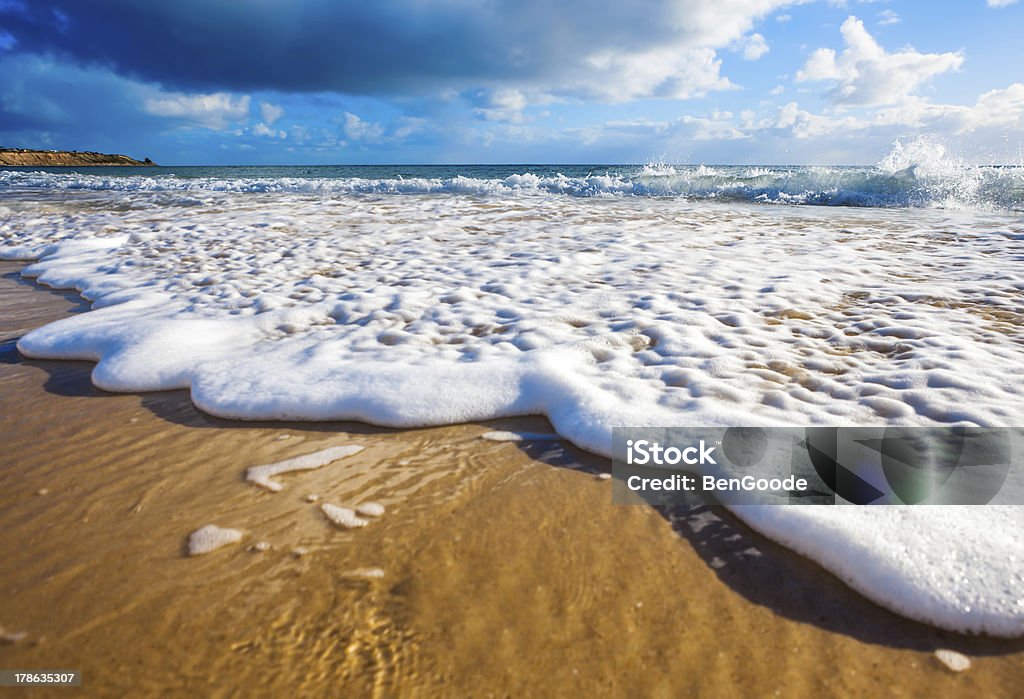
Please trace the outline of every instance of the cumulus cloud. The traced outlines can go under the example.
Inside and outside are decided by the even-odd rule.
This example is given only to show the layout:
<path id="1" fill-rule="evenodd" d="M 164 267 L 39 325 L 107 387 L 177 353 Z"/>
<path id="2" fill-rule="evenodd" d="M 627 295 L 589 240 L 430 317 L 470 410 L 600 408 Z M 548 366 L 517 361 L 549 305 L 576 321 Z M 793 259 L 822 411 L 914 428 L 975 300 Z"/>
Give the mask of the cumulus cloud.
<path id="1" fill-rule="evenodd" d="M 747 37 L 741 42 L 743 59 L 750 61 L 756 61 L 769 52 L 769 46 L 763 35 L 759 33 L 755 33 Z"/>
<path id="2" fill-rule="evenodd" d="M 222 92 L 207 94 L 193 94 L 175 93 L 147 98 L 144 102 L 144 111 L 157 116 L 176 118 L 189 125 L 200 126 L 215 130 L 224 130 L 230 127 L 232 123 L 247 119 L 250 106 L 250 96 L 235 96 Z"/>
<path id="3" fill-rule="evenodd" d="M 987 130 L 993 131 L 1006 130 L 1024 131 L 1024 84 L 1014 83 L 1005 88 L 992 90 L 980 95 L 975 104 L 971 106 L 936 104 L 923 100 L 914 100 L 898 107 L 879 111 L 875 118 L 877 124 L 897 124 L 934 129 L 961 135 Z"/>
<path id="4" fill-rule="evenodd" d="M 379 123 L 365 121 L 358 116 L 346 111 L 343 115 L 342 131 L 346 138 L 352 141 L 368 143 L 379 143 L 383 139 L 384 133 L 384 129 Z"/>
<path id="5" fill-rule="evenodd" d="M 519 90 L 512 88 L 501 88 L 493 91 L 484 90 L 478 91 L 473 97 L 473 101 L 478 105 L 473 110 L 474 114 L 487 121 L 502 121 L 519 122 L 523 121 L 523 110 L 529 105 L 526 96 Z"/>
<path id="6" fill-rule="evenodd" d="M 559 88 L 555 88 L 554 92 L 582 98 L 611 102 L 621 102 L 648 97 L 684 99 L 703 96 L 711 91 L 728 89 L 734 87 L 730 81 L 720 75 L 721 62 L 713 49 L 697 49 L 681 52 L 669 47 L 632 51 L 610 49 L 592 53 L 587 56 L 584 68 L 575 80 Z"/>
<path id="7" fill-rule="evenodd" d="M 934 76 L 959 68 L 965 59 L 961 53 L 924 54 L 909 48 L 890 53 L 880 46 L 868 32 L 860 19 L 850 15 L 842 25 L 841 31 L 846 47 L 840 55 L 832 48 L 820 48 L 813 52 L 802 69 L 796 75 L 796 82 L 827 81 L 834 85 L 828 94 L 833 103 L 840 107 L 890 105 L 905 101 L 912 97 L 917 88 Z"/>
<path id="8" fill-rule="evenodd" d="M 44 51 L 111 66 L 117 70 L 185 92 L 276 90 L 287 92 L 337 91 L 350 94 L 381 95 L 510 88 L 559 96 L 618 101 L 642 97 L 688 97 L 731 86 L 720 74 L 715 54 L 749 34 L 756 21 L 800 0 L 648 0 L 642 10 L 620 0 L 518 0 L 423 2 L 419 0 L 396 0 L 386 3 L 340 3 L 333 0 L 293 0 L 287 3 L 212 3 L 207 0 L 177 0 L 172 3 L 125 0 L 34 0 L 24 15 L 11 16 L 7 29 L 17 41 Z M 74 30 L 63 34 L 52 31 L 52 9 L 63 11 Z M 755 44 L 750 55 L 763 51 Z"/>
<path id="9" fill-rule="evenodd" d="M 278 106 L 268 102 L 260 102 L 260 111 L 264 123 L 268 125 L 273 125 L 276 121 L 282 117 L 284 113 L 284 109 Z"/>
<path id="10" fill-rule="evenodd" d="M 751 137 L 735 126 L 733 122 L 733 114 L 729 112 L 714 112 L 706 117 L 689 115 L 681 117 L 670 125 L 670 131 L 674 131 L 675 135 L 690 138 L 697 141 L 724 141 L 741 140 Z"/>
<path id="11" fill-rule="evenodd" d="M 795 101 L 780 108 L 774 116 L 746 125 L 750 129 L 764 129 L 783 130 L 798 138 L 810 138 L 873 128 L 902 127 L 961 136 L 978 132 L 1024 131 L 1024 83 L 1014 83 L 1006 88 L 992 90 L 982 94 L 972 106 L 933 103 L 921 97 L 911 98 L 897 105 L 869 112 L 860 117 L 848 116 L 839 117 L 812 113 L 800 108 Z"/>
<path id="12" fill-rule="evenodd" d="M 800 109 L 797 102 L 790 102 L 779 109 L 775 115 L 761 121 L 758 125 L 759 129 L 786 132 L 797 138 L 804 139 L 824 136 L 839 132 L 846 132 L 860 129 L 867 125 L 856 117 L 844 117 L 840 118 L 824 115 L 819 115 Z"/>
<path id="13" fill-rule="evenodd" d="M 1015 83 L 1004 89 L 997 89 L 982 94 L 974 107 L 957 113 L 955 117 L 958 133 L 972 132 L 984 128 L 999 128 L 1024 130 L 1024 83 Z"/>
<path id="14" fill-rule="evenodd" d="M 262 122 L 255 125 L 252 129 L 252 133 L 258 136 L 263 136 L 267 137 L 283 139 L 287 138 L 287 132 L 283 130 L 276 130 L 271 128 L 265 123 Z"/>

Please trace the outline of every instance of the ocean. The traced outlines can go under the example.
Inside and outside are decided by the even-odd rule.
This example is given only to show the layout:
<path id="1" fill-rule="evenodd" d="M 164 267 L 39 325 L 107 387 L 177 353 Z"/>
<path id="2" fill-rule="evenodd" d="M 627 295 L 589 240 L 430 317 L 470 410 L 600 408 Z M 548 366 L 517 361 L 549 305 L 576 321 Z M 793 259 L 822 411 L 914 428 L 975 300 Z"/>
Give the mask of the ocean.
<path id="1" fill-rule="evenodd" d="M 685 166 L 654 164 L 639 166 L 598 164 L 586 165 L 473 165 L 253 166 L 118 167 L 60 168 L 6 168 L 0 175 L 0 186 L 125 191 L 189 191 L 280 192 L 332 194 L 458 194 L 503 195 L 557 194 L 579 197 L 622 196 L 684 198 L 692 201 L 897 208 L 942 208 L 1024 211 L 1024 166 L 968 167 L 946 158 L 943 151 L 930 152 L 923 146 L 906 153 L 899 147 L 876 166 Z M 56 179 L 45 175 L 66 175 Z"/>
<path id="2" fill-rule="evenodd" d="M 356 420 L 396 427 L 448 424 L 519 415 L 545 415 L 561 437 L 597 454 L 609 454 L 612 427 L 627 425 L 1024 425 L 1024 265 L 1024 167 L 970 167 L 938 156 L 909 161 L 907 152 L 896 151 L 874 167 L 598 165 L 216 167 L 7 169 L 0 172 L 0 257 L 29 262 L 24 274 L 52 287 L 78 289 L 94 309 L 32 331 L 17 342 L 26 357 L 96 360 L 93 382 L 104 390 L 130 392 L 188 388 L 197 407 L 216 416 L 245 420 Z M 736 507 L 734 511 L 753 528 L 816 561 L 873 600 L 905 616 L 952 630 L 1014 636 L 1024 635 L 1024 515 L 1018 507 Z"/>

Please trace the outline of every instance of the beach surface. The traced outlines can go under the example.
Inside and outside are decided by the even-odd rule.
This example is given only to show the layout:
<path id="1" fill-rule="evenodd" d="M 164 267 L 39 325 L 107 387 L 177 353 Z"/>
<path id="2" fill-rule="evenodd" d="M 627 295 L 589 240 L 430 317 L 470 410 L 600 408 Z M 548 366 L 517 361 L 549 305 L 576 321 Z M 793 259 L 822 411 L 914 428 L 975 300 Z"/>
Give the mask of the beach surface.
<path id="1" fill-rule="evenodd" d="M 88 696 L 236 695 L 480 696 L 730 696 L 1014 696 L 1024 678 L 1024 641 L 959 636 L 905 620 L 867 601 L 813 563 L 753 533 L 720 508 L 701 506 L 675 513 L 612 504 L 606 462 L 559 441 L 496 442 L 480 439 L 488 430 L 552 431 L 542 418 L 397 431 L 350 423 L 253 423 L 216 419 L 194 409 L 186 391 L 111 395 L 91 385 L 92 363 L 25 360 L 14 344 L 27 331 L 86 308 L 76 294 L 51 292 L 19 277 L 20 263 L 0 263 L 0 540 L 0 623 L 9 641 L 0 646 L 0 668 L 78 669 Z M 274 493 L 245 480 L 247 468 L 346 445 L 362 445 L 363 451 L 318 468 L 276 477 L 284 488 Z M 200 556 L 188 556 L 188 535 L 207 524 L 242 531 L 241 540 Z M 343 529 L 331 522 L 320 505 L 353 506 L 379 502 L 386 511 L 361 528 Z M 935 658 L 937 649 L 953 649 L 971 658 L 970 670 L 954 674 Z M 36 688 L 31 696 L 54 696 L 75 690 Z"/>

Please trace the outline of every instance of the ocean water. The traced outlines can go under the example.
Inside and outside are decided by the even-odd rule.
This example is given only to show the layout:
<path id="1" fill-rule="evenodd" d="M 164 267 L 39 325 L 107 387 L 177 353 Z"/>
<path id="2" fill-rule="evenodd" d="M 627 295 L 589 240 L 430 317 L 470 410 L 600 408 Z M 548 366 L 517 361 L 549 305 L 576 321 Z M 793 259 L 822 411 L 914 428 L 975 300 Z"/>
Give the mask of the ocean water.
<path id="1" fill-rule="evenodd" d="M 95 310 L 37 329 L 19 340 L 19 351 L 30 357 L 93 360 L 95 385 L 114 392 L 187 388 L 201 410 L 238 419 L 356 419 L 390 427 L 446 424 L 517 415 L 546 415 L 562 437 L 598 454 L 609 454 L 612 427 L 625 425 L 918 424 L 1024 425 L 1024 265 L 1024 169 L 967 167 L 926 149 L 900 148 L 875 167 L 479 166 L 95 169 L 0 170 L 0 257 L 31 262 L 24 273 L 54 287 L 79 289 Z M 1016 507 L 736 507 L 751 527 L 815 560 L 870 598 L 908 617 L 958 631 L 1024 636 L 1024 513 Z"/>
<path id="2" fill-rule="evenodd" d="M 494 195 L 560 194 L 577 197 L 619 196 L 681 198 L 721 202 L 866 207 L 932 207 L 1024 211 L 1024 166 L 967 167 L 921 144 L 912 149 L 897 148 L 878 165 L 838 167 L 776 166 L 570 165 L 306 166 L 165 167 L 9 168 L 0 172 L 0 186 L 131 191 L 167 191 L 342 194 L 436 193 Z M 47 176 L 55 174 L 68 175 L 58 179 Z"/>

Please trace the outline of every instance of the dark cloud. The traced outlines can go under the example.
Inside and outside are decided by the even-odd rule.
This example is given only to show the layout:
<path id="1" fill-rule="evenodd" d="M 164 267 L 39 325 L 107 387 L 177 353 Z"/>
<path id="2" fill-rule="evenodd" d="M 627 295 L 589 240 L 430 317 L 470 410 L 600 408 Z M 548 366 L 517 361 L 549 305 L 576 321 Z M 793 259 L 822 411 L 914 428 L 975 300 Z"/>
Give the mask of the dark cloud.
<path id="1" fill-rule="evenodd" d="M 393 94 L 509 83 L 563 91 L 604 74 L 637 73 L 638 61 L 665 63 L 643 68 L 665 73 L 653 78 L 670 86 L 702 70 L 702 88 L 716 88 L 717 66 L 708 65 L 707 53 L 681 60 L 668 56 L 725 45 L 749 29 L 752 20 L 791 0 L 565 0 L 557 3 L 544 0 L 468 0 L 352 2 L 333 0 L 296 0 L 276 2 L 214 2 L 210 0 L 34 0 L 30 3 L 0 3 L 2 25 L 16 38 L 18 51 L 52 52 L 69 58 L 108 66 L 120 73 L 184 90 L 228 90 L 337 91 L 352 94 Z M 657 83 L 641 87 L 656 95 Z"/>

